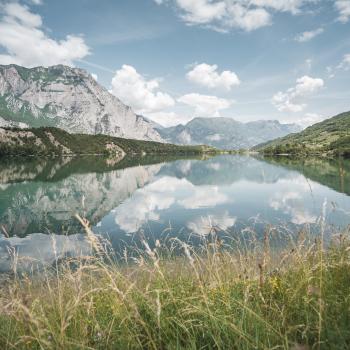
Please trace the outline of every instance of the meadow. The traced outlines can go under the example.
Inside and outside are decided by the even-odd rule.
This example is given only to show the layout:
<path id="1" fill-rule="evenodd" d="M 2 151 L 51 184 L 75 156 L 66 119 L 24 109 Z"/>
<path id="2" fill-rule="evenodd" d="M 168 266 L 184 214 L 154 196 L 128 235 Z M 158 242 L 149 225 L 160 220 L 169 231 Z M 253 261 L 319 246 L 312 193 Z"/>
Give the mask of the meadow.
<path id="1" fill-rule="evenodd" d="M 324 228 L 321 221 L 319 234 L 315 237 L 306 229 L 286 239 L 286 244 L 279 248 L 271 248 L 270 241 L 275 229 L 267 226 L 263 239 L 258 239 L 252 232 L 244 238 L 233 238 L 229 241 L 220 239 L 214 228 L 197 248 L 176 239 L 170 243 L 140 241 L 141 246 L 132 253 L 125 252 L 117 260 L 110 252 L 107 245 L 95 236 L 84 219 L 79 218 L 86 231 L 86 236 L 94 251 L 93 255 L 57 263 L 54 267 L 47 268 L 35 277 L 30 274 L 23 276 L 14 275 L 3 281 L 0 299 L 0 349 L 291 349 L 295 350 L 316 349 L 348 349 L 350 342 L 350 248 L 349 231 L 333 235 L 330 240 L 324 241 Z"/>

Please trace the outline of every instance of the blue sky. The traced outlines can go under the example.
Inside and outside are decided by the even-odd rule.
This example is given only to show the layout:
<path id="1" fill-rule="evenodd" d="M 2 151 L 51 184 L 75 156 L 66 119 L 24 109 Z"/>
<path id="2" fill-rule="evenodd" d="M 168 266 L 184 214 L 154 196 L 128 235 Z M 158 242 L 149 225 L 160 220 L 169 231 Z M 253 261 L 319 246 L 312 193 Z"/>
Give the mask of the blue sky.
<path id="1" fill-rule="evenodd" d="M 262 119 L 277 119 L 283 122 L 297 122 L 305 126 L 340 112 L 350 110 L 350 0 L 110 0 L 34 0 L 8 1 L 0 0 L 0 64 L 14 63 L 30 67 L 41 65 L 45 66 L 62 63 L 83 68 L 97 76 L 98 81 L 136 111 L 164 125 L 173 125 L 186 122 L 196 116 L 210 117 L 223 116 L 242 121 Z"/>

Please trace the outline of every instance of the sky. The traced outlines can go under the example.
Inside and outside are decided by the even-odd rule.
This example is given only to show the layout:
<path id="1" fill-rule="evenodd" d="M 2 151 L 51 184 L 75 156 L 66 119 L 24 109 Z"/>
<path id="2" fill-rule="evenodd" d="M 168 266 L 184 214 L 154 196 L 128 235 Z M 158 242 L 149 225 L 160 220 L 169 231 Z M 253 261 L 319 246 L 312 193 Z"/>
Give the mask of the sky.
<path id="1" fill-rule="evenodd" d="M 0 0 L 0 64 L 16 64 L 28 67 L 64 64 L 85 69 L 101 84 L 135 111 L 165 126 L 183 124 L 195 117 L 228 117 L 242 122 L 273 119 L 285 123 L 298 123 L 304 127 L 350 109 L 350 0 L 59 0 L 20 0 L 16 1 Z"/>

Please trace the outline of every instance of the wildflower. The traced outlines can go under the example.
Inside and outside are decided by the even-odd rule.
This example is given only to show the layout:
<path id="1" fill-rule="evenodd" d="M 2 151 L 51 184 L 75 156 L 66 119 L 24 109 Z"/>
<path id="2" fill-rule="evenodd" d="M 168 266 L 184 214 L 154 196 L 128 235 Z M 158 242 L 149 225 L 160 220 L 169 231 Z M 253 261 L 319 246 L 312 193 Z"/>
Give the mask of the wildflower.
<path id="1" fill-rule="evenodd" d="M 274 276 L 270 278 L 270 284 L 272 288 L 273 291 L 276 291 L 280 289 L 280 281 L 278 277 L 276 276 Z"/>

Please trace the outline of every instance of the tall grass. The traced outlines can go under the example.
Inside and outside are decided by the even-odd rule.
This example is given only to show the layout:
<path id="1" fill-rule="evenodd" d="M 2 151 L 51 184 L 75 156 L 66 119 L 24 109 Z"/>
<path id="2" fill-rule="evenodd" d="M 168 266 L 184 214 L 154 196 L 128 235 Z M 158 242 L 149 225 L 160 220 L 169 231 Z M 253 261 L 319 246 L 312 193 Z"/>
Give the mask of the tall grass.
<path id="1" fill-rule="evenodd" d="M 91 232 L 86 221 L 81 219 L 96 255 L 65 262 L 36 276 L 24 276 L 12 278 L 2 287 L 0 299 L 0 349 L 291 349 L 295 350 L 316 349 L 350 349 L 350 249 L 349 232 L 334 236 L 331 242 L 324 247 L 322 231 L 317 239 L 304 232 L 300 232 L 282 249 L 270 249 L 270 229 L 266 229 L 264 240 L 231 240 L 230 246 L 218 238 L 214 229 L 199 250 L 175 239 L 170 247 L 157 241 L 152 244 L 142 239 L 143 248 L 132 255 L 125 253 L 122 261 L 114 259 Z"/>

